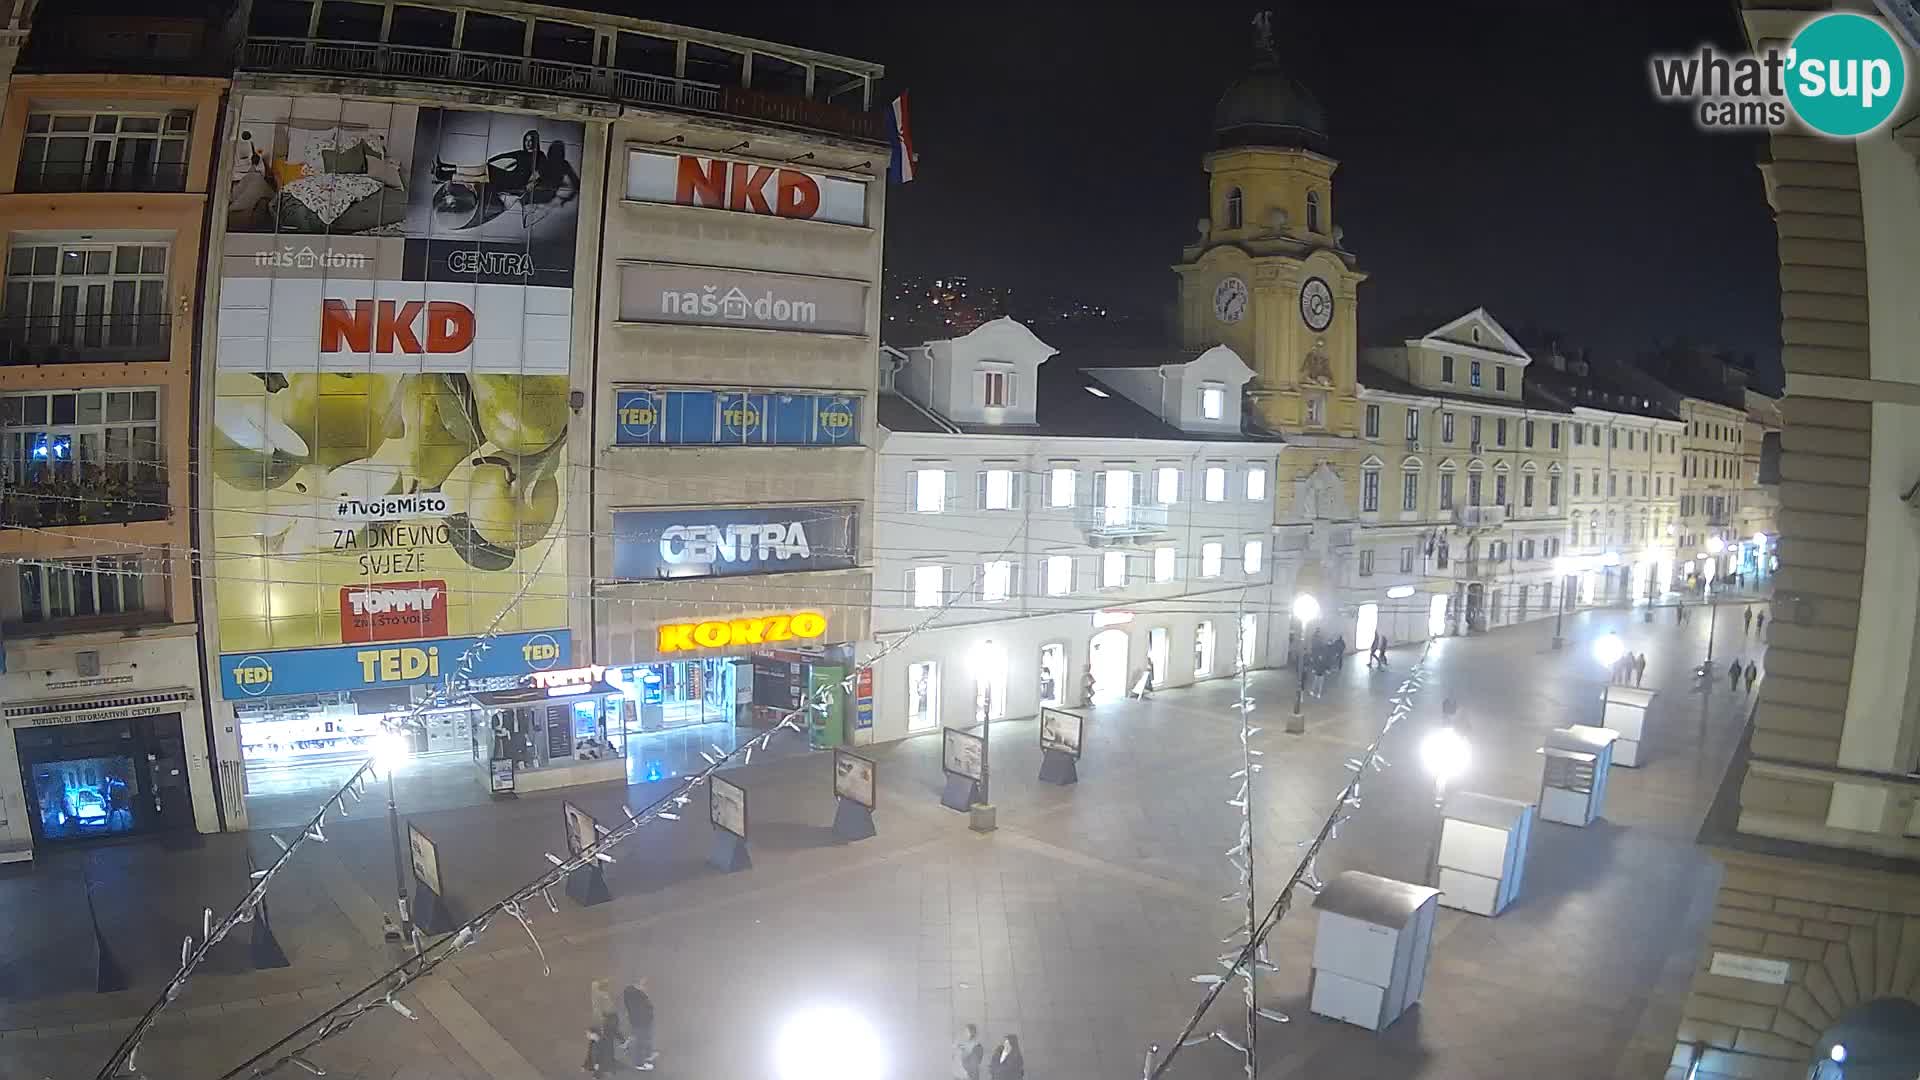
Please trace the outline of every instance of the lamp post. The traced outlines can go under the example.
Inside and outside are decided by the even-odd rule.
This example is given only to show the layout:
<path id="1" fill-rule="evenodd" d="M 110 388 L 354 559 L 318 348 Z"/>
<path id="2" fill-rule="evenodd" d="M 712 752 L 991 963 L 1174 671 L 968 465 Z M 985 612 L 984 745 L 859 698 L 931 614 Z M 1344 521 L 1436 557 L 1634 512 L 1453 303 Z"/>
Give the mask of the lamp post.
<path id="1" fill-rule="evenodd" d="M 1319 604 L 1312 595 L 1305 593 L 1296 594 L 1290 613 L 1298 625 L 1296 636 L 1296 693 L 1293 710 L 1286 722 L 1286 732 L 1298 734 L 1305 732 L 1304 701 L 1304 683 L 1309 658 L 1306 653 L 1308 627 L 1320 614 Z"/>
<path id="2" fill-rule="evenodd" d="M 1710 622 L 1706 656 L 1702 666 L 1702 673 L 1710 673 L 1712 667 L 1715 630 L 1717 623 L 1717 605 L 1713 581 L 1718 573 L 1718 556 L 1725 550 L 1726 544 L 1720 536 L 1716 535 L 1708 538 L 1707 545 L 1707 553 L 1700 556 L 1703 560 L 1712 557 L 1711 569 L 1707 575 L 1705 588 L 1710 610 Z"/>
<path id="3" fill-rule="evenodd" d="M 1602 709 L 1600 726 L 1605 726 L 1606 714 L 1610 699 L 1610 689 L 1616 666 L 1626 651 L 1624 644 L 1617 634 L 1608 633 L 1596 640 L 1593 647 L 1593 655 L 1606 671 L 1606 681 L 1603 685 Z"/>
<path id="4" fill-rule="evenodd" d="M 1551 645 L 1554 650 L 1559 650 L 1564 646 L 1563 629 L 1563 617 L 1566 609 L 1569 577 L 1567 570 L 1568 564 L 1565 558 L 1556 558 L 1553 564 L 1554 570 L 1559 580 L 1558 601 L 1556 608 L 1554 631 Z"/>
<path id="5" fill-rule="evenodd" d="M 1438 887 L 1438 861 L 1445 821 L 1444 801 L 1447 785 L 1466 770 L 1471 754 L 1470 742 L 1453 724 L 1450 716 L 1425 736 L 1420 747 L 1420 755 L 1423 766 L 1434 779 L 1434 803 L 1437 819 L 1428 861 L 1426 881 L 1430 885 Z"/>

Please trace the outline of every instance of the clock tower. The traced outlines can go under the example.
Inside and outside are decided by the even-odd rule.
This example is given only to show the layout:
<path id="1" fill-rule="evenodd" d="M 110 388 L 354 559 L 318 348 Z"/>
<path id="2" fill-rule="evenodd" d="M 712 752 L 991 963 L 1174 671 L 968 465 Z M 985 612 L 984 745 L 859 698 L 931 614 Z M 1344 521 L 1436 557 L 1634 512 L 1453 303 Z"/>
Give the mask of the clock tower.
<path id="1" fill-rule="evenodd" d="M 1363 274 L 1345 249 L 1334 213 L 1331 178 L 1338 164 L 1329 154 L 1324 112 L 1308 90 L 1282 72 L 1272 46 L 1269 18 L 1255 19 L 1255 61 L 1249 71 L 1225 92 L 1214 111 L 1213 146 L 1202 162 L 1210 176 L 1208 213 L 1199 220 L 1198 236 L 1174 268 L 1180 278 L 1179 322 L 1185 347 L 1227 344 L 1248 361 L 1256 375 L 1247 392 L 1255 415 L 1264 427 L 1291 435 L 1319 432 L 1332 436 L 1354 436 L 1357 428 L 1355 295 Z"/>

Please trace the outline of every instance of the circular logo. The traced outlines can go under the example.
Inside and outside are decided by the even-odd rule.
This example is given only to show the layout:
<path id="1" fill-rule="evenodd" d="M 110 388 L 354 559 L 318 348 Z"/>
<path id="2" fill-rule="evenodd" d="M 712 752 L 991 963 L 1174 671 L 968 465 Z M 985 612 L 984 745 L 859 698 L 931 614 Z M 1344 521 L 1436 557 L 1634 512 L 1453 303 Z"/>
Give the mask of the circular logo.
<path id="1" fill-rule="evenodd" d="M 529 668 L 536 671 L 543 671 L 553 668 L 560 658 L 561 650 L 555 638 L 548 633 L 537 633 L 528 638 L 522 648 L 524 660 Z"/>
<path id="2" fill-rule="evenodd" d="M 1330 324 L 1333 316 L 1334 300 L 1330 287 L 1326 281 L 1317 277 L 1311 277 L 1303 284 L 1300 295 L 1300 309 L 1303 320 L 1310 329 L 1316 332 L 1325 331 Z"/>
<path id="3" fill-rule="evenodd" d="M 843 441 L 856 433 L 853 406 L 850 399 L 839 398 L 821 400 L 818 411 L 818 426 L 829 441 Z"/>
<path id="4" fill-rule="evenodd" d="M 273 675 L 271 665 L 263 658 L 257 655 L 249 655 L 241 658 L 233 665 L 232 676 L 240 691 L 248 696 L 256 697 L 266 694 L 271 688 Z"/>
<path id="5" fill-rule="evenodd" d="M 1802 28 L 1790 44 L 1786 90 L 1789 103 L 1802 121 L 1819 133 L 1837 137 L 1854 137 L 1874 131 L 1892 115 L 1904 97 L 1906 70 L 1904 54 L 1891 32 L 1880 21 L 1853 13 L 1835 13 L 1817 18 Z"/>

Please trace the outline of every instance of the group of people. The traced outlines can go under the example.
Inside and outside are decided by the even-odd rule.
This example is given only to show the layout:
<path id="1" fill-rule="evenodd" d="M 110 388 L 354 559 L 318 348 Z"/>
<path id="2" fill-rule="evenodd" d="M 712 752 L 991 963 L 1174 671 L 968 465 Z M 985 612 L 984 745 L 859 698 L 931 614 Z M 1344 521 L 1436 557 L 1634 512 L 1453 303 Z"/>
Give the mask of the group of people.
<path id="1" fill-rule="evenodd" d="M 1367 666 L 1371 669 L 1377 668 L 1384 670 L 1389 666 L 1387 657 L 1388 641 L 1384 633 L 1377 632 L 1369 648 L 1369 658 Z"/>
<path id="2" fill-rule="evenodd" d="M 980 1080 L 984 1076 L 989 1080 L 1025 1080 L 1024 1062 L 1017 1035 L 1006 1034 L 989 1054 L 978 1038 L 978 1031 L 975 1025 L 967 1024 L 961 1030 L 955 1044 L 952 1074 L 953 1080 Z"/>
<path id="3" fill-rule="evenodd" d="M 1757 632 L 1764 633 L 1764 627 L 1766 619 L 1766 614 L 1764 609 L 1757 612 L 1749 606 L 1743 614 L 1743 620 L 1746 632 Z"/>
<path id="4" fill-rule="evenodd" d="M 1317 698 L 1323 693 L 1326 674 L 1343 668 L 1347 650 L 1344 634 L 1332 639 L 1325 639 L 1316 628 L 1312 633 L 1308 646 L 1298 661 L 1304 665 L 1300 673 L 1306 681 L 1311 693 Z"/>
<path id="5" fill-rule="evenodd" d="M 658 1056 L 654 1048 L 654 1006 L 647 992 L 648 980 L 641 978 L 624 988 L 620 1002 L 616 1004 L 608 979 L 597 979 L 591 983 L 590 1004 L 593 1025 L 587 1033 L 588 1045 L 583 1070 L 594 1076 L 616 1071 L 625 1063 L 638 1071 L 653 1071 Z"/>
<path id="6" fill-rule="evenodd" d="M 1743 669 L 1740 659 L 1736 658 L 1729 667 L 1729 691 L 1739 689 L 1741 680 L 1744 676 L 1746 691 L 1750 693 L 1757 678 L 1757 668 L 1753 661 L 1747 661 Z"/>
<path id="7" fill-rule="evenodd" d="M 1614 664 L 1611 674 L 1611 681 L 1616 684 L 1639 687 L 1642 683 L 1647 663 L 1646 655 L 1628 652 Z"/>

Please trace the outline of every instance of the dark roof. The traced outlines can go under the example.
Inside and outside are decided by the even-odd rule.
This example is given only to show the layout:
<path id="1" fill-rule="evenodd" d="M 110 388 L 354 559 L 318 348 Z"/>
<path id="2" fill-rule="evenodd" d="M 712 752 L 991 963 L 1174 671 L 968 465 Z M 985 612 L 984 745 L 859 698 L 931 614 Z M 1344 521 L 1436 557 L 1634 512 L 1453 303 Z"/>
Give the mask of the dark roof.
<path id="1" fill-rule="evenodd" d="M 1569 364 L 1584 365 L 1585 373 L 1557 370 L 1549 359 L 1543 358 L 1528 366 L 1523 385 L 1527 392 L 1558 401 L 1569 407 L 1584 407 L 1624 414 L 1672 420 L 1680 418 L 1670 390 L 1637 370 L 1586 361 L 1564 361 Z"/>
<path id="2" fill-rule="evenodd" d="M 1373 365 L 1362 363 L 1358 369 L 1358 382 L 1368 389 L 1409 396 L 1433 397 L 1485 406 L 1500 406 L 1563 413 L 1571 412 L 1569 408 L 1548 397 L 1527 395 L 1525 380 L 1522 384 L 1522 400 L 1516 401 L 1479 396 L 1456 391 L 1419 386 Z"/>
<path id="3" fill-rule="evenodd" d="M 1326 112 L 1311 92 L 1302 84 L 1285 73 L 1271 53 L 1261 57 L 1246 74 L 1229 86 L 1217 103 L 1214 116 L 1215 146 L 1221 149 L 1246 146 L 1302 148 L 1324 153 L 1327 148 Z"/>
<path id="4" fill-rule="evenodd" d="M 899 395 L 891 392 L 881 392 L 877 397 L 877 423 L 891 431 L 926 433 L 944 433 L 952 431 L 952 427 L 941 423 L 933 416 Z"/>
<path id="5" fill-rule="evenodd" d="M 877 421 L 889 430 L 902 432 L 1023 435 L 1095 438 L 1131 438 L 1176 441 L 1283 442 L 1279 435 L 1252 429 L 1237 433 L 1188 432 L 1169 424 L 1088 373 L 1056 356 L 1038 367 L 1035 424 L 968 424 L 934 416 L 894 394 L 879 395 Z M 1087 386 L 1096 386 L 1105 396 L 1089 392 Z"/>

